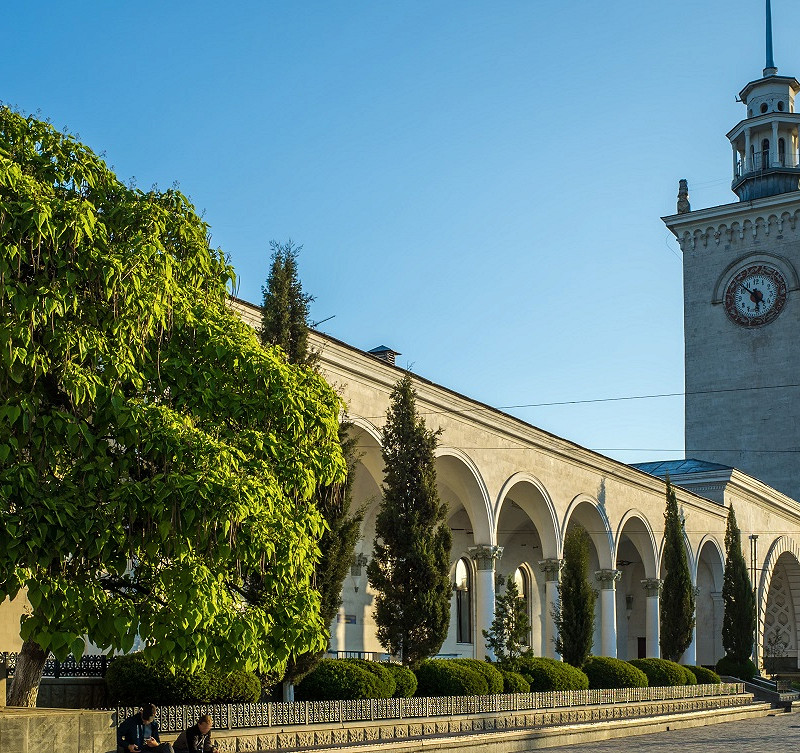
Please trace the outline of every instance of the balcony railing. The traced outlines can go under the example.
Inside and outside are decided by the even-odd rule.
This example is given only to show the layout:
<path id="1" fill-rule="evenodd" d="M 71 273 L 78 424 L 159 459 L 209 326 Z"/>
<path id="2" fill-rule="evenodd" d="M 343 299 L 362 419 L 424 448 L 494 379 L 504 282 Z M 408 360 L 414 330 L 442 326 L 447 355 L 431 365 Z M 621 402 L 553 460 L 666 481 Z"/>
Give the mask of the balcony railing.
<path id="1" fill-rule="evenodd" d="M 753 155 L 749 161 L 738 160 L 735 167 L 734 176 L 735 179 L 772 169 L 800 169 L 800 152 L 787 153 L 780 153 L 777 160 L 772 160 L 771 156 L 763 153 L 757 153 Z"/>

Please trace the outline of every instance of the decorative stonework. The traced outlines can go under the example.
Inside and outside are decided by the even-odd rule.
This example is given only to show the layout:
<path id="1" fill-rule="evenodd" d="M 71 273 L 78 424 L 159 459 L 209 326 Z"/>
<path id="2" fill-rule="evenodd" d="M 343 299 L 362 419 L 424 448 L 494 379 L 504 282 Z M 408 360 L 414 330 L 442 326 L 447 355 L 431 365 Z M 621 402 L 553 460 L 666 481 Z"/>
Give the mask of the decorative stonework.
<path id="1" fill-rule="evenodd" d="M 645 591 L 647 597 L 658 597 L 664 580 L 655 578 L 641 579 L 641 583 Z"/>
<path id="2" fill-rule="evenodd" d="M 797 221 L 800 214 L 797 210 L 791 211 L 787 210 L 781 212 L 780 216 L 774 213 L 764 214 L 756 214 L 740 219 L 734 219 L 727 222 L 716 222 L 710 217 L 709 224 L 705 229 L 687 230 L 677 237 L 682 251 L 686 252 L 708 247 L 709 243 L 718 246 L 722 243 L 731 244 L 776 236 L 782 236 L 789 232 L 795 233 L 797 226 Z"/>
<path id="3" fill-rule="evenodd" d="M 622 573 L 621 570 L 613 569 L 602 569 L 595 572 L 595 579 L 600 585 L 601 590 L 614 590 L 616 583 L 621 577 Z"/>
<path id="4" fill-rule="evenodd" d="M 480 546 L 468 547 L 469 556 L 474 560 L 479 571 L 494 571 L 496 562 L 501 559 L 503 551 L 503 547 L 498 546 L 478 545 Z"/>
<path id="5" fill-rule="evenodd" d="M 541 571 L 545 574 L 547 581 L 560 581 L 560 573 L 564 564 L 564 559 L 550 558 L 548 559 L 540 560 L 538 563 Z"/>

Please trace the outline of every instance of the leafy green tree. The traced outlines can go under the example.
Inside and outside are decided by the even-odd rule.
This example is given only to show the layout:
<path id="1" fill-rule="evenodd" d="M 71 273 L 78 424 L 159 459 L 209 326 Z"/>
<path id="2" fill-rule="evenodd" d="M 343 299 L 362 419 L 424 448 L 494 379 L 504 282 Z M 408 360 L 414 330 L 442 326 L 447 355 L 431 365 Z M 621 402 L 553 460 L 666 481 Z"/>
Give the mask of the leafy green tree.
<path id="1" fill-rule="evenodd" d="M 691 643 L 693 630 L 695 623 L 695 596 L 688 564 L 686 549 L 684 545 L 684 527 L 679 515 L 675 492 L 668 477 L 666 483 L 666 501 L 663 564 L 665 572 L 660 598 L 660 644 L 662 657 L 677 662 Z"/>
<path id="2" fill-rule="evenodd" d="M 266 285 L 262 287 L 263 301 L 260 337 L 263 344 L 278 346 L 284 351 L 290 363 L 300 365 L 314 365 L 318 359 L 318 354 L 310 350 L 308 339 L 308 327 L 309 305 L 315 299 L 303 292 L 297 266 L 297 258 L 303 246 L 295 246 L 290 239 L 284 245 L 272 239 L 270 246 L 272 253 L 270 270 Z"/>
<path id="3" fill-rule="evenodd" d="M 595 603 L 597 596 L 588 579 L 589 553 L 590 539 L 585 529 L 579 525 L 575 525 L 567 531 L 564 546 L 564 563 L 558 588 L 559 596 L 559 604 L 553 608 L 553 615 L 557 633 L 555 641 L 556 650 L 568 664 L 578 668 L 582 666 L 590 654 L 593 640 Z"/>
<path id="4" fill-rule="evenodd" d="M 449 575 L 451 532 L 447 524 L 447 508 L 438 497 L 434 453 L 440 431 L 429 431 L 416 409 L 416 395 L 410 375 L 406 374 L 393 388 L 383 434 L 383 458 L 385 465 L 382 503 L 377 517 L 373 556 L 368 566 L 368 581 L 378 592 L 375 603 L 375 617 L 379 642 L 392 654 L 400 656 L 403 664 L 414 665 L 439 651 L 448 631 L 451 590 Z"/>
<path id="5" fill-rule="evenodd" d="M 12 690 L 13 705 L 33 704 L 47 651 L 59 658 L 82 655 L 85 635 L 101 648 L 129 651 L 138 635 L 147 641 L 146 655 L 197 670 L 207 664 L 261 671 L 282 671 L 289 654 L 324 647 L 325 631 L 311 577 L 325 523 L 310 498 L 318 486 L 342 480 L 345 469 L 337 434 L 340 399 L 318 374 L 291 366 L 277 351 L 263 348 L 252 331 L 229 310 L 226 299 L 234 275 L 220 253 L 207 247 L 207 229 L 184 196 L 175 190 L 143 192 L 126 186 L 88 148 L 40 121 L 0 108 L 0 513 L 0 599 L 25 592 L 32 608 L 21 624 L 23 643 Z M 265 573 L 265 594 L 261 604 L 247 604 L 242 597 L 243 578 L 255 570 Z"/>
<path id="6" fill-rule="evenodd" d="M 515 659 L 530 653 L 529 638 L 530 627 L 528 617 L 527 603 L 520 595 L 513 573 L 505 579 L 506 586 L 504 594 L 497 594 L 495 600 L 495 615 L 489 630 L 483 632 L 486 647 L 492 652 L 500 663 Z"/>
<path id="7" fill-rule="evenodd" d="M 725 538 L 726 558 L 722 593 L 724 608 L 722 631 L 722 640 L 726 655 L 735 661 L 743 662 L 749 659 L 752 653 L 756 620 L 755 598 L 741 546 L 740 533 L 737 523 L 733 506 L 731 505 L 728 512 Z"/>

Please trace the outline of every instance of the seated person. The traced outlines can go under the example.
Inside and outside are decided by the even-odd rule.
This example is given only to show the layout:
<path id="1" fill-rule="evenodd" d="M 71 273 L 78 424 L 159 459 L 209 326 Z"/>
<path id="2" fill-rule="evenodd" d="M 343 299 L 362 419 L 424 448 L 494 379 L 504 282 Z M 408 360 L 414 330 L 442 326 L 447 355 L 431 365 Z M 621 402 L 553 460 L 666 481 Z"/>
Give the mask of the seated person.
<path id="1" fill-rule="evenodd" d="M 187 751 L 190 753 L 218 753 L 218 747 L 212 743 L 210 733 L 213 726 L 213 718 L 208 715 L 204 715 L 199 718 L 197 723 L 180 734 L 178 738 L 175 742 L 174 749 L 176 753 L 184 753 Z"/>
<path id="2" fill-rule="evenodd" d="M 152 704 L 145 704 L 137 714 L 127 719 L 118 727 L 117 736 L 118 752 L 125 753 L 173 753 L 173 747 L 168 743 L 161 743 L 158 730 L 158 723 L 155 719 L 157 708 Z"/>

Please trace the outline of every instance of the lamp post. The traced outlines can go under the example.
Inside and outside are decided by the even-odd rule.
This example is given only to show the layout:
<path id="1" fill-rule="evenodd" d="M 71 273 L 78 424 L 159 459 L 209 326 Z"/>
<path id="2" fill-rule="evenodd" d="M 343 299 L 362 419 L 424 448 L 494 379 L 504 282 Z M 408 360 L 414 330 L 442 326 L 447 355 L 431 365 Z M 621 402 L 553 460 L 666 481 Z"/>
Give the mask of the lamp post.
<path id="1" fill-rule="evenodd" d="M 758 534 L 749 534 L 750 548 L 750 563 L 751 579 L 756 609 L 756 620 L 753 639 L 753 661 L 758 670 L 758 659 L 759 655 L 758 640 L 758 631 L 760 607 L 758 598 L 756 581 L 757 565 L 758 561 L 757 556 L 757 548 Z"/>

